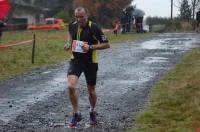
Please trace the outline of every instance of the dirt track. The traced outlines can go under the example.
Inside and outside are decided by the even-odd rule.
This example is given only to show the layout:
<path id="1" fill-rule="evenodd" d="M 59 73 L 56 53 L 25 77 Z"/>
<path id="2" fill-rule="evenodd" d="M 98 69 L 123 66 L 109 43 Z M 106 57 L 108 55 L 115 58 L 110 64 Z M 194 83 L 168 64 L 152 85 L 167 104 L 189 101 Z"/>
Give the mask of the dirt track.
<path id="1" fill-rule="evenodd" d="M 89 104 L 84 76 L 81 76 L 79 81 L 78 90 L 80 98 L 80 108 L 84 118 L 81 122 L 80 127 L 75 130 L 68 129 L 65 121 L 70 119 L 71 115 L 71 106 L 67 94 L 66 74 L 68 66 L 68 62 L 46 68 L 38 69 L 31 71 L 19 76 L 16 76 L 5 81 L 0 81 L 0 131 L 6 132 L 11 131 L 15 132 L 28 131 L 34 131 L 38 132 L 49 131 L 55 132 L 86 131 L 96 131 L 103 132 L 112 131 L 114 132 L 129 129 L 134 125 L 135 116 L 142 110 L 146 101 L 150 90 L 158 79 L 178 62 L 184 54 L 193 48 L 198 46 L 198 42 L 200 42 L 199 34 L 189 33 L 186 34 L 170 33 L 168 34 L 161 34 L 150 39 L 142 40 L 135 42 L 128 42 L 115 45 L 110 49 L 99 52 L 99 67 L 97 89 L 98 97 L 97 108 L 99 124 L 96 128 L 87 128 L 87 123 L 89 120 Z"/>

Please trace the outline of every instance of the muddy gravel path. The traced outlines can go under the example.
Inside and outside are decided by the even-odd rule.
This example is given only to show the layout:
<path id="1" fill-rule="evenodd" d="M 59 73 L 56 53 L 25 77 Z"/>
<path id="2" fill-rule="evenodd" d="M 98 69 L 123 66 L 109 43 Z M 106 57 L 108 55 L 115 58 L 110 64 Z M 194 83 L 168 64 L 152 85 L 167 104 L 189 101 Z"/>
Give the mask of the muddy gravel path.
<path id="1" fill-rule="evenodd" d="M 200 40 L 199 34 L 191 33 L 166 33 L 154 37 L 150 39 L 142 40 L 135 42 L 128 42 L 115 45 L 110 49 L 99 52 L 99 67 L 97 89 L 98 98 L 97 107 L 99 125 L 96 127 L 88 128 L 87 123 L 89 120 L 89 104 L 85 80 L 83 75 L 80 77 L 79 84 L 77 89 L 80 97 L 80 108 L 84 119 L 81 122 L 80 126 L 76 129 L 68 129 L 65 121 L 69 120 L 71 116 L 71 106 L 67 94 L 66 74 L 68 66 L 68 62 L 46 68 L 38 69 L 26 73 L 22 75 L 11 78 L 5 81 L 0 81 L 0 131 L 9 132 L 7 131 L 19 132 L 23 131 L 38 132 L 48 131 L 52 132 L 91 131 L 108 132 L 106 131 L 120 132 L 131 128 L 134 124 L 135 117 L 139 111 L 143 109 L 145 103 L 149 92 L 158 79 L 178 62 L 184 54 L 193 48 L 197 47 Z"/>

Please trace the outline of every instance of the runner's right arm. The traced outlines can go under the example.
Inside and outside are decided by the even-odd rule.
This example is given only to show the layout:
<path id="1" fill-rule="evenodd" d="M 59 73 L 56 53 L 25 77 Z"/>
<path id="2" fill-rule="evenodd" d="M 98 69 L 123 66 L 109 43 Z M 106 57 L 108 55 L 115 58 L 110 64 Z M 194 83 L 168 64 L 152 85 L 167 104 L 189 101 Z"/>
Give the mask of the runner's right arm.
<path id="1" fill-rule="evenodd" d="M 66 40 L 68 40 L 64 46 L 64 50 L 69 51 L 71 48 L 72 40 L 72 38 L 69 32 L 68 34 L 68 39 Z"/>

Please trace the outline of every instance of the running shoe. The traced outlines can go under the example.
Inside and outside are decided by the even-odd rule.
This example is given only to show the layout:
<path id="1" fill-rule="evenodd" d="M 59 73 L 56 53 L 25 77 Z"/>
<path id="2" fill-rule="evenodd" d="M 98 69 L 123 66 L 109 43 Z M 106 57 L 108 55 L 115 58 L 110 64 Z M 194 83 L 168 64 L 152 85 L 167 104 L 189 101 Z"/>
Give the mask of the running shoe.
<path id="1" fill-rule="evenodd" d="M 78 124 L 78 122 L 80 122 L 82 118 L 81 115 L 81 113 L 74 113 L 71 121 L 68 126 L 70 127 L 68 128 L 76 128 Z"/>
<path id="2" fill-rule="evenodd" d="M 96 112 L 90 112 L 90 125 L 97 125 L 96 114 Z"/>

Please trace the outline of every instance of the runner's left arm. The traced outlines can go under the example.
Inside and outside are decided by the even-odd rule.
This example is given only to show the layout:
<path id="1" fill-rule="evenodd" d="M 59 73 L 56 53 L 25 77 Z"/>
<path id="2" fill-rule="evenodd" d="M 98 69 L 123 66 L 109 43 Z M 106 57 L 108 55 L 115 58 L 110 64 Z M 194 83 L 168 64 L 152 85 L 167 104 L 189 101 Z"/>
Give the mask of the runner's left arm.
<path id="1" fill-rule="evenodd" d="M 100 50 L 110 48 L 110 45 L 107 38 L 100 28 L 95 24 L 93 24 L 92 28 L 94 36 L 100 43 L 101 44 L 96 44 L 95 46 L 95 44 L 91 46 L 91 49 L 96 50 Z"/>

